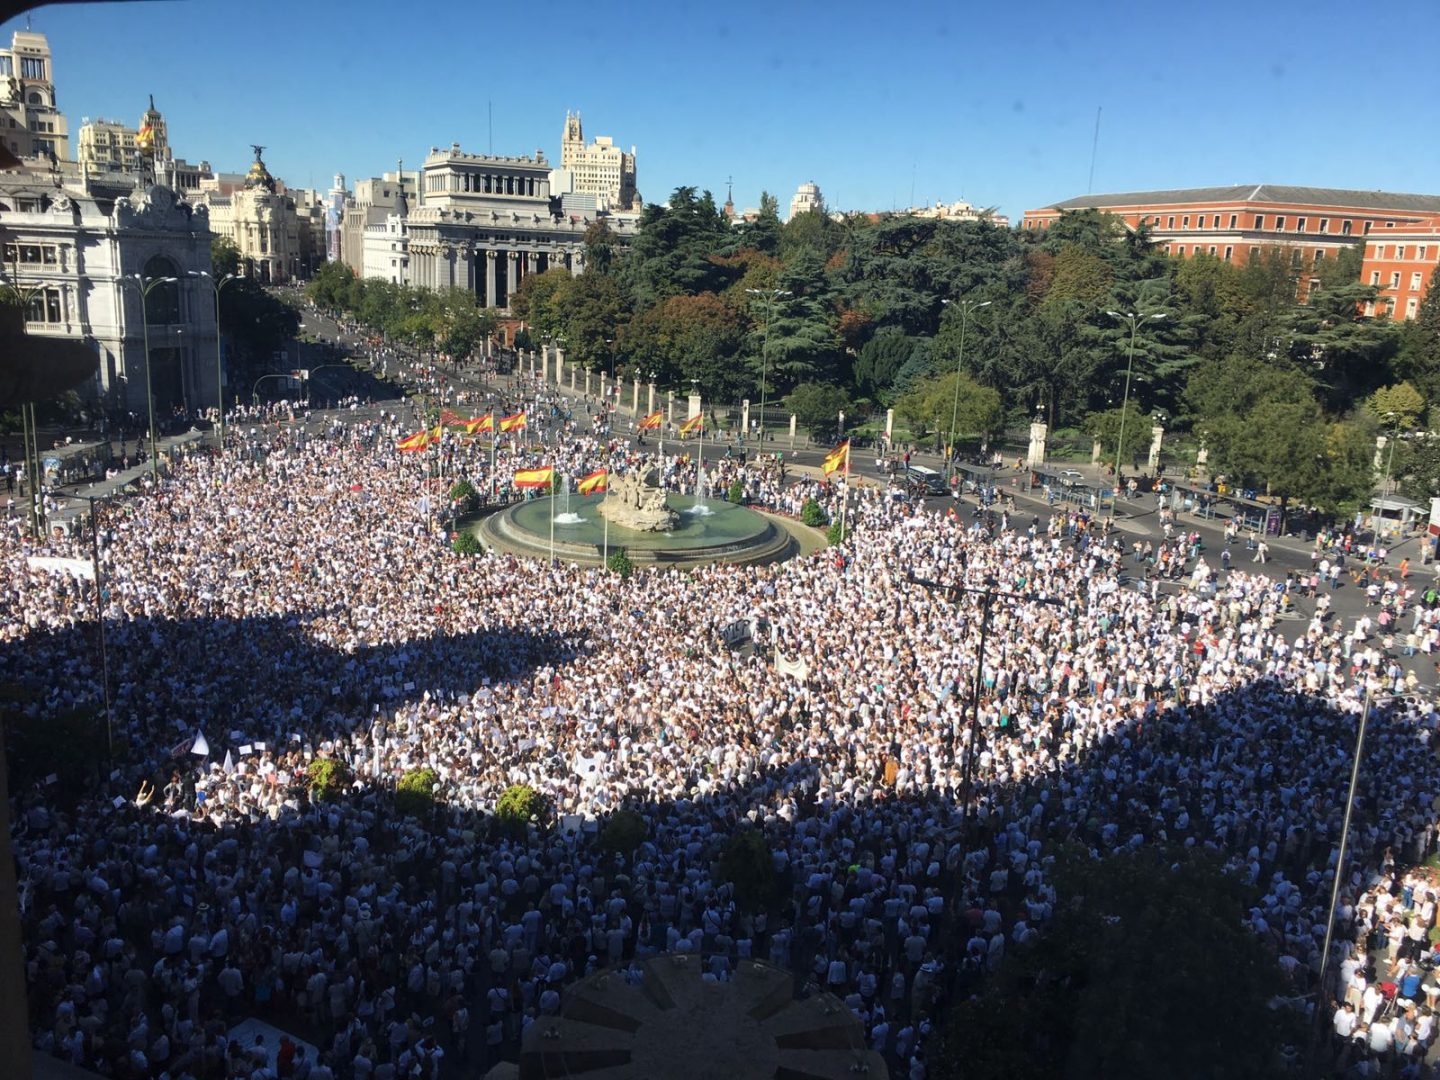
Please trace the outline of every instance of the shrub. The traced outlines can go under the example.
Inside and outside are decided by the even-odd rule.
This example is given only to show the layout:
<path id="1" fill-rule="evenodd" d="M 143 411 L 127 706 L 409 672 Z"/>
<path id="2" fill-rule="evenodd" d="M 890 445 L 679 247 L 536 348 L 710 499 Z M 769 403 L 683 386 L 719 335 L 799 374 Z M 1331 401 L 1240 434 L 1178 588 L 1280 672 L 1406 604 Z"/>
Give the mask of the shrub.
<path id="1" fill-rule="evenodd" d="M 448 493 L 449 500 L 456 505 L 460 512 L 465 513 L 473 510 L 478 496 L 478 492 L 470 481 L 463 479 L 453 484 Z"/>
<path id="2" fill-rule="evenodd" d="M 745 486 L 742 480 L 737 479 L 731 484 L 728 494 L 728 501 L 737 505 L 745 503 Z"/>
<path id="3" fill-rule="evenodd" d="M 337 797 L 350 784 L 350 773 L 346 763 L 332 758 L 318 758 L 310 763 L 307 775 L 310 785 L 311 797 L 318 801 L 328 801 Z"/>
<path id="4" fill-rule="evenodd" d="M 628 579 L 634 572 L 634 564 L 624 550 L 619 550 L 612 553 L 609 557 L 606 565 L 610 571 L 617 574 L 623 579 Z"/>
<path id="5" fill-rule="evenodd" d="M 457 554 L 466 555 L 477 555 L 483 552 L 484 548 L 480 540 L 471 532 L 463 530 L 456 534 L 452 542 L 452 548 Z"/>
<path id="6" fill-rule="evenodd" d="M 604 851 L 630 856 L 646 838 L 649 829 L 645 820 L 639 813 L 632 810 L 622 809 L 613 812 L 599 834 L 599 844 Z"/>
<path id="7" fill-rule="evenodd" d="M 836 521 L 830 525 L 827 531 L 827 540 L 830 545 L 837 545 L 842 542 L 846 531 L 842 522 Z"/>
<path id="8" fill-rule="evenodd" d="M 736 902 L 743 910 L 755 911 L 767 907 L 775 897 L 777 883 L 773 856 L 763 834 L 757 829 L 746 829 L 730 837 L 725 846 L 717 865 L 717 875 L 721 881 L 732 883 Z"/>
<path id="9" fill-rule="evenodd" d="M 801 509 L 801 520 L 806 526 L 821 527 L 829 525 L 829 516 L 817 500 L 811 498 L 806 500 Z"/>
<path id="10" fill-rule="evenodd" d="M 418 816 L 424 816 L 429 813 L 435 802 L 434 791 L 439 779 L 434 769 L 426 767 L 411 770 L 405 773 L 397 783 L 395 801 L 396 808 L 400 813 Z"/>
<path id="11" fill-rule="evenodd" d="M 502 829 L 512 833 L 523 833 L 530 824 L 543 825 L 549 809 L 545 796 L 528 785 L 519 784 L 508 787 L 496 802 L 495 815 Z"/>

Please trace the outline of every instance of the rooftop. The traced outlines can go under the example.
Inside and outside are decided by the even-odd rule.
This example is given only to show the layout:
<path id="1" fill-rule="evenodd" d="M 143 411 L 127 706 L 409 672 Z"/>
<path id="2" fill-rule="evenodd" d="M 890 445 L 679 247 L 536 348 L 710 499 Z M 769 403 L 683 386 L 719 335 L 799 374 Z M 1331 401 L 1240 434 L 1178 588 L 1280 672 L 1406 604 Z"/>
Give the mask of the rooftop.
<path id="1" fill-rule="evenodd" d="M 1247 184 L 1228 186 L 1085 195 L 1050 204 L 1050 208 L 1061 210 L 1167 204 L 1210 204 L 1238 202 L 1334 206 L 1361 209 L 1409 212 L 1440 213 L 1440 195 L 1429 195 L 1312 187 L 1290 185 Z"/>

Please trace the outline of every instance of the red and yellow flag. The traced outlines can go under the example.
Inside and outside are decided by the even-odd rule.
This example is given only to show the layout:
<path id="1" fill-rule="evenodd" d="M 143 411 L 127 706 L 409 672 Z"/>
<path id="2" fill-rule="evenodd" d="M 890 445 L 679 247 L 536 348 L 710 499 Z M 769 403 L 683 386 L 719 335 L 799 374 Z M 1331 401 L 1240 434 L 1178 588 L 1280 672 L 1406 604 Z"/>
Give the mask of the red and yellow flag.
<path id="1" fill-rule="evenodd" d="M 419 451 L 441 440 L 441 427 L 437 425 L 434 429 L 424 429 L 401 440 L 397 444 L 397 448 L 403 452 Z"/>
<path id="2" fill-rule="evenodd" d="M 500 430 L 503 432 L 509 432 L 515 430 L 523 429 L 527 427 L 527 420 L 526 413 L 522 411 L 507 417 L 502 418 L 500 422 Z"/>
<path id="3" fill-rule="evenodd" d="M 551 485 L 554 472 L 553 467 L 545 467 L 540 469 L 518 470 L 514 475 L 513 484 L 514 488 L 539 488 Z"/>
<path id="4" fill-rule="evenodd" d="M 847 439 L 830 453 L 824 460 L 822 464 L 822 473 L 827 476 L 835 472 L 843 469 L 848 472 L 848 459 L 851 441 Z"/>
<path id="5" fill-rule="evenodd" d="M 465 418 L 460 416 L 451 409 L 445 408 L 440 412 L 440 422 L 443 427 L 464 427 L 468 425 L 469 421 Z"/>
<path id="6" fill-rule="evenodd" d="M 661 427 L 663 423 L 663 410 L 658 410 L 641 419 L 637 426 L 639 430 L 657 429 Z"/>
<path id="7" fill-rule="evenodd" d="M 492 413 L 481 417 L 474 418 L 467 422 L 465 426 L 468 433 L 475 434 L 490 432 L 494 432 L 494 414 Z"/>
<path id="8" fill-rule="evenodd" d="M 704 414 L 700 413 L 688 420 L 680 426 L 679 433 L 682 437 L 686 435 L 698 432 L 703 432 L 704 422 Z"/>
<path id="9" fill-rule="evenodd" d="M 608 486 L 608 471 L 604 469 L 599 469 L 583 478 L 578 483 L 577 488 L 580 494 L 585 495 L 606 491 Z"/>

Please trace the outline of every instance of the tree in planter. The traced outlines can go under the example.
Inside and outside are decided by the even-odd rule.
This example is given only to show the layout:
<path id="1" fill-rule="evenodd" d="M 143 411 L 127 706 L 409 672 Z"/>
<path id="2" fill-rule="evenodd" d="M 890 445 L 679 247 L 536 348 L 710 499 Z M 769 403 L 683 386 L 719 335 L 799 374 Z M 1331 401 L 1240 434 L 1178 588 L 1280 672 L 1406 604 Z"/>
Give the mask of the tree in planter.
<path id="1" fill-rule="evenodd" d="M 478 492 L 470 481 L 462 479 L 452 485 L 448 493 L 448 497 L 461 513 L 467 513 L 473 510 L 478 496 Z"/>
<path id="2" fill-rule="evenodd" d="M 466 531 L 458 532 L 452 541 L 452 550 L 461 555 L 477 555 L 483 552 L 484 548 L 482 543 L 473 533 Z"/>
<path id="3" fill-rule="evenodd" d="M 846 533 L 844 525 L 841 521 L 835 521 L 829 527 L 827 531 L 827 542 L 832 546 L 840 544 L 844 540 Z"/>
<path id="4" fill-rule="evenodd" d="M 620 809 L 613 812 L 601 830 L 598 839 L 603 850 L 628 856 L 632 854 L 646 838 L 648 831 L 648 826 L 644 818 L 637 812 L 627 809 Z"/>
<path id="5" fill-rule="evenodd" d="M 417 816 L 424 816 L 429 813 L 435 802 L 434 791 L 439 779 L 434 769 L 426 767 L 411 770 L 405 773 L 397 783 L 395 801 L 396 810 L 400 813 Z"/>
<path id="6" fill-rule="evenodd" d="M 801 509 L 801 519 L 804 524 L 814 527 L 823 527 L 829 524 L 829 516 L 817 500 L 810 498 L 805 501 Z"/>
<path id="7" fill-rule="evenodd" d="M 606 564 L 608 570 L 618 575 L 623 579 L 627 579 L 634 573 L 634 564 L 624 550 L 618 550 L 611 553 Z"/>
<path id="8" fill-rule="evenodd" d="M 544 795 L 528 785 L 518 784 L 507 788 L 496 803 L 495 816 L 502 829 L 513 834 L 524 832 L 530 824 L 543 825 L 549 813 L 549 805 Z"/>
<path id="9" fill-rule="evenodd" d="M 350 772 L 344 762 L 330 758 L 317 758 L 310 764 L 307 775 L 310 785 L 311 797 L 317 801 L 329 801 L 338 797 L 350 783 Z"/>
<path id="10" fill-rule="evenodd" d="M 737 479 L 731 485 L 728 492 L 728 501 L 734 504 L 739 505 L 745 503 L 745 486 L 742 480 Z"/>

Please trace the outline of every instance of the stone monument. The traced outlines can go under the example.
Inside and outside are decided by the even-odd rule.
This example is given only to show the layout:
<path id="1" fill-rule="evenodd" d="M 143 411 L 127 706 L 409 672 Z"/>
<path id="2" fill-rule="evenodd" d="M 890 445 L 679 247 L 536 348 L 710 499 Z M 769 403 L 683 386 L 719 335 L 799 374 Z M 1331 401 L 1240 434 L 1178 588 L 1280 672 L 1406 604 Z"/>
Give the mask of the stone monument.
<path id="1" fill-rule="evenodd" d="M 646 473 L 611 477 L 608 483 L 606 497 L 598 507 L 598 513 L 615 526 L 641 532 L 663 532 L 671 530 L 678 522 L 678 514 L 667 505 L 665 492 L 659 487 L 655 469 Z"/>

